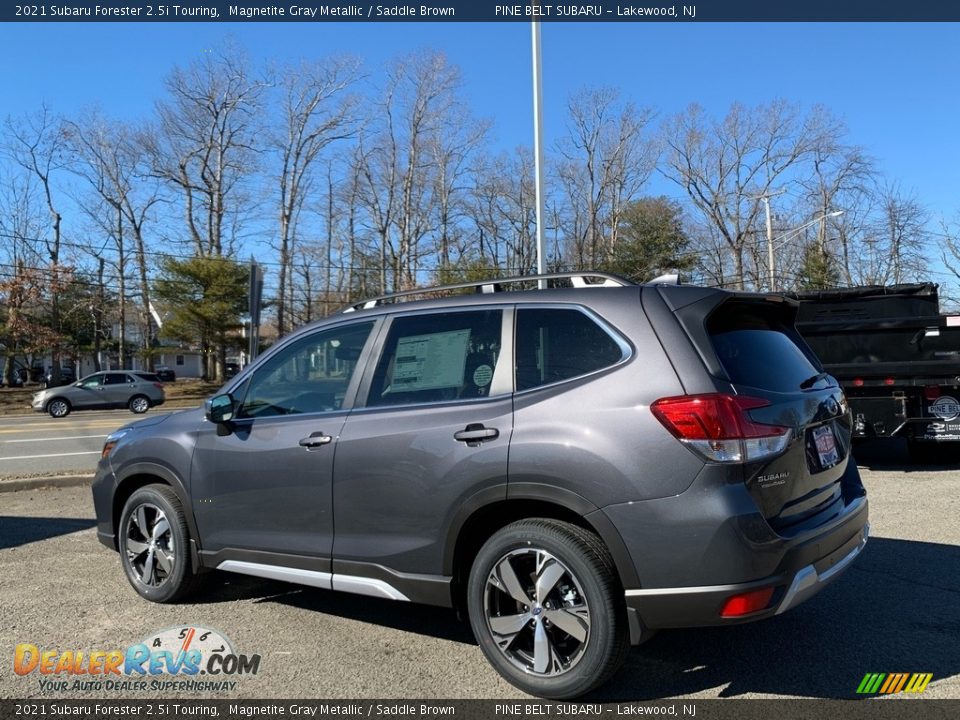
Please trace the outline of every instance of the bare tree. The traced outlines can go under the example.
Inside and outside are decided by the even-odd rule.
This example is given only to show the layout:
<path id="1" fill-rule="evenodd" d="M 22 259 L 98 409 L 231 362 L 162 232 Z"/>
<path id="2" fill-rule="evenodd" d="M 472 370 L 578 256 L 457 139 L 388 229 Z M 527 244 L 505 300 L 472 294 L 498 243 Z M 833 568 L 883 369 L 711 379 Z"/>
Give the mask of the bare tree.
<path id="1" fill-rule="evenodd" d="M 616 89 L 605 87 L 585 89 L 572 96 L 568 103 L 568 134 L 560 144 L 559 185 L 564 189 L 567 220 L 565 230 L 578 267 L 583 268 L 597 267 L 610 258 L 616 246 L 624 208 L 635 199 L 654 168 L 656 157 L 656 146 L 643 135 L 653 115 L 652 109 L 637 109 L 631 102 L 622 102 Z"/>
<path id="2" fill-rule="evenodd" d="M 378 240 L 381 263 L 381 290 L 414 287 L 425 256 L 437 249 L 425 242 L 437 224 L 438 159 L 450 158 L 456 154 L 438 149 L 453 127 L 466 121 L 465 110 L 458 98 L 460 72 L 440 53 L 419 53 L 394 60 L 389 67 L 381 101 L 378 107 L 381 117 L 362 137 L 357 158 L 361 165 L 361 197 Z"/>
<path id="3" fill-rule="evenodd" d="M 53 381 L 58 383 L 60 379 L 61 353 L 59 293 L 70 274 L 70 269 L 61 265 L 62 233 L 62 216 L 54 196 L 53 175 L 62 169 L 64 157 L 64 147 L 61 121 L 45 105 L 39 112 L 18 119 L 8 118 L 6 122 L 8 141 L 3 149 L 5 154 L 37 181 L 49 219 L 49 234 L 44 239 L 48 266 L 47 281 L 51 308 L 50 329 L 52 376 Z"/>
<path id="4" fill-rule="evenodd" d="M 928 233 L 927 227 L 929 220 L 928 212 L 914 195 L 904 193 L 898 184 L 892 183 L 882 188 L 879 198 L 878 216 L 874 227 L 877 279 L 882 284 L 896 284 L 917 279 L 924 275 L 926 264 L 925 249 Z"/>
<path id="5" fill-rule="evenodd" d="M 476 242 L 459 249 L 460 256 L 477 259 L 481 268 L 509 275 L 526 275 L 536 271 L 536 242 L 534 176 L 533 153 L 527 148 L 519 148 L 512 153 L 484 160 L 476 169 L 470 208 L 470 213 L 477 232 Z"/>
<path id="6" fill-rule="evenodd" d="M 42 242 L 39 238 L 45 225 L 34 178 L 25 172 L 4 176 L 0 181 L 0 272 L 0 301 L 5 309 L 5 316 L 0 324 L 0 342 L 4 347 L 3 384 L 13 385 L 17 358 L 46 348 L 53 334 L 35 315 L 43 301 L 46 289 Z"/>
<path id="7" fill-rule="evenodd" d="M 188 235 L 194 253 L 198 258 L 229 256 L 245 215 L 253 209 L 254 203 L 244 193 L 244 184 L 254 176 L 260 137 L 260 102 L 267 82 L 254 77 L 242 52 L 229 45 L 217 52 L 208 54 L 184 68 L 176 67 L 165 81 L 170 98 L 157 104 L 158 124 L 141 134 L 141 140 L 150 160 L 153 174 L 164 181 L 174 190 L 181 205 Z M 213 343 L 210 336 L 198 339 L 205 359 L 205 377 L 219 380 L 223 377 L 226 353 L 223 343 Z"/>
<path id="8" fill-rule="evenodd" d="M 109 121 L 96 111 L 90 111 L 77 122 L 68 122 L 65 127 L 65 137 L 73 158 L 70 168 L 85 180 L 99 202 L 79 202 L 106 237 L 111 238 L 115 246 L 119 310 L 119 336 L 118 359 L 121 367 L 126 367 L 127 277 L 126 267 L 131 255 L 136 267 L 139 302 L 137 308 L 141 352 L 152 370 L 150 346 L 152 331 L 147 255 L 144 229 L 153 206 L 160 200 L 156 180 L 148 176 L 142 147 L 136 141 L 136 133 L 124 124 Z"/>
<path id="9" fill-rule="evenodd" d="M 243 52 L 228 46 L 218 52 L 205 55 L 185 68 L 176 67 L 165 81 L 169 99 L 157 104 L 158 124 L 142 132 L 142 141 L 151 161 L 153 173 L 175 189 L 182 204 L 186 228 L 195 253 L 199 256 L 219 256 L 229 249 L 232 225 L 244 210 L 243 183 L 255 170 L 260 100 L 266 83 L 253 77 Z"/>
<path id="10" fill-rule="evenodd" d="M 661 172 L 685 191 L 694 207 L 717 231 L 717 239 L 722 243 L 725 266 L 728 258 L 733 263 L 732 273 L 722 272 L 736 288 L 744 289 L 748 256 L 754 247 L 762 207 L 759 198 L 770 193 L 778 184 L 804 177 L 808 173 L 803 163 L 824 136 L 824 122 L 819 109 L 805 116 L 798 107 L 779 100 L 753 109 L 735 103 L 722 120 L 711 120 L 700 106 L 694 105 L 668 121 L 664 128 L 666 155 Z"/>
<path id="11" fill-rule="evenodd" d="M 328 146 L 337 141 L 351 137 L 355 131 L 357 98 L 349 93 L 359 74 L 359 62 L 352 58 L 330 58 L 317 62 L 284 69 L 281 74 L 282 104 L 282 129 L 274 137 L 273 144 L 280 157 L 279 189 L 280 193 L 279 272 L 277 299 L 277 329 L 280 337 L 287 331 L 288 287 L 292 278 L 292 268 L 298 224 L 305 198 L 311 187 L 313 166 Z"/>

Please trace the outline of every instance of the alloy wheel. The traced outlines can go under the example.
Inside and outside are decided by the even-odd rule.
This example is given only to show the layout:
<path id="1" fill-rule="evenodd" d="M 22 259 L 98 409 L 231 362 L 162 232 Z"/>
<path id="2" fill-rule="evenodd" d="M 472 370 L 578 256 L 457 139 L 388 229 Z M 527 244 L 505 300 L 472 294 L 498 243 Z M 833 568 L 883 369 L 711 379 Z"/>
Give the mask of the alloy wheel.
<path id="1" fill-rule="evenodd" d="M 484 609 L 487 626 L 500 652 L 515 666 L 525 672 L 544 677 L 561 675 L 574 667 L 583 655 L 589 641 L 591 623 L 590 610 L 580 583 L 568 567 L 552 554 L 542 549 L 525 548 L 504 554 L 490 572 L 484 590 Z"/>
<path id="2" fill-rule="evenodd" d="M 173 573 L 176 561 L 171 525 L 164 512 L 158 506 L 148 503 L 142 503 L 129 515 L 125 531 L 125 550 L 131 569 L 140 582 L 151 587 L 160 587 Z"/>
<path id="3" fill-rule="evenodd" d="M 147 412 L 149 408 L 149 402 L 145 397 L 140 396 L 133 398 L 130 402 L 130 408 L 134 413 L 141 414 Z"/>

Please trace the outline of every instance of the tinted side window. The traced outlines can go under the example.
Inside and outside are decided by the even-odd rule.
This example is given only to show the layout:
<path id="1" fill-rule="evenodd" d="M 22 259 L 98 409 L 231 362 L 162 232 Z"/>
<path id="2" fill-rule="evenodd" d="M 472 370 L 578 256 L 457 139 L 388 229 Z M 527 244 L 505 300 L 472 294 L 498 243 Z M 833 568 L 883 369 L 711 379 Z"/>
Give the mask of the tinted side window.
<path id="1" fill-rule="evenodd" d="M 108 373 L 103 376 L 103 385 L 119 385 L 127 383 L 127 375 L 122 373 Z"/>
<path id="2" fill-rule="evenodd" d="M 516 349 L 516 389 L 520 391 L 584 375 L 613 365 L 623 359 L 624 353 L 620 344 L 589 316 L 575 309 L 531 308 L 517 310 Z"/>
<path id="3" fill-rule="evenodd" d="M 816 375 L 819 371 L 798 343 L 799 337 L 792 325 L 787 324 L 778 308 L 758 303 L 726 302 L 709 320 L 707 326 L 717 356 L 733 383 L 778 392 L 797 391 L 804 381 Z"/>
<path id="4" fill-rule="evenodd" d="M 334 411 L 340 409 L 362 350 L 369 336 L 374 323 L 370 321 L 313 333 L 294 342 L 279 351 L 257 369 L 249 383 L 238 413 L 239 418 L 251 418 L 281 415 Z"/>
<path id="5" fill-rule="evenodd" d="M 377 366 L 367 401 L 367 406 L 380 406 L 468 399 L 488 396 L 500 354 L 502 313 L 499 309 L 424 315 L 398 318 L 393 321 L 380 359 Z"/>

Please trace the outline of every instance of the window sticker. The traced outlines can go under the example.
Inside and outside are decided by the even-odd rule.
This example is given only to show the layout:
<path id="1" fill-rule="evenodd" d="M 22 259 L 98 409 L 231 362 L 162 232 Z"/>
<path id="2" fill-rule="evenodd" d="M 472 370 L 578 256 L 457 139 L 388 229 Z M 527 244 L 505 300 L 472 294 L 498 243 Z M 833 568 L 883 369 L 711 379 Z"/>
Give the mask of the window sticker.
<path id="1" fill-rule="evenodd" d="M 470 329 L 459 330 L 405 337 L 400 339 L 397 346 L 391 385 L 388 392 L 402 392 L 455 387 L 461 386 L 463 382 L 465 365 L 470 336 Z"/>

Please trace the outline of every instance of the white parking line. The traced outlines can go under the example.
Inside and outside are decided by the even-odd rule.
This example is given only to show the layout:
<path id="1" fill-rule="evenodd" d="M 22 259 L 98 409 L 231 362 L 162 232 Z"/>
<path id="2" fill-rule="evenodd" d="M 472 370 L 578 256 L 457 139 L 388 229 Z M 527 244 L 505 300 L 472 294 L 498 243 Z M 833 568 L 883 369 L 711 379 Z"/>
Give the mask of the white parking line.
<path id="1" fill-rule="evenodd" d="M 97 454 L 97 455 L 101 454 L 101 449 L 96 451 L 78 452 L 67 453 L 45 454 L 24 456 L 0 457 L 0 462 L 4 461 L 19 460 L 34 459 L 60 457 L 71 456 Z"/>
<path id="2" fill-rule="evenodd" d="M 87 435 L 83 436 L 73 436 L 50 438 L 37 438 L 13 440 L 0 441 L 0 444 L 27 443 L 30 442 L 50 442 L 66 440 L 101 438 L 107 437 L 107 435 Z"/>

